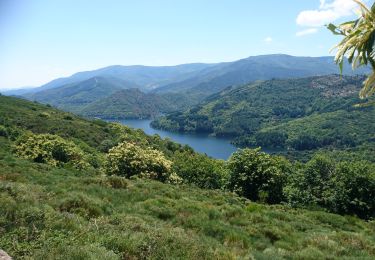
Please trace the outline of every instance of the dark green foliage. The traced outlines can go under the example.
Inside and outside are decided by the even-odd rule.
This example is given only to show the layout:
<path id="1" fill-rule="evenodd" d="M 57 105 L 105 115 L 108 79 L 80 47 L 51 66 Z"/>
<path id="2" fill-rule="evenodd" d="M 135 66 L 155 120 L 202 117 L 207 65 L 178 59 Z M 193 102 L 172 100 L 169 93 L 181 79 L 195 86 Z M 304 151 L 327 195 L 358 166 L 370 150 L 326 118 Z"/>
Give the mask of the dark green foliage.
<path id="1" fill-rule="evenodd" d="M 364 76 L 346 76 L 332 75 L 325 76 L 296 79 L 264 81 L 237 87 L 230 87 L 219 93 L 211 96 L 201 103 L 188 110 L 168 114 L 152 122 L 153 127 L 174 131 L 189 132 L 201 132 L 213 134 L 217 136 L 228 136 L 234 138 L 233 143 L 241 147 L 250 146 L 262 146 L 263 148 L 294 151 L 297 157 L 302 157 L 305 151 L 334 148 L 342 150 L 348 148 L 352 149 L 368 143 L 373 146 L 374 142 L 372 134 L 375 127 L 375 107 L 357 107 L 356 104 L 362 102 L 357 94 L 361 87 Z"/>
<path id="2" fill-rule="evenodd" d="M 228 173 L 224 161 L 215 160 L 208 157 L 204 155 L 190 152 L 186 151 L 187 152 L 178 152 L 174 154 L 173 159 L 173 170 L 182 178 L 184 183 L 191 183 L 201 188 L 210 189 L 221 189 L 225 186 L 228 179 Z"/>
<path id="3" fill-rule="evenodd" d="M 289 166 L 286 160 L 278 157 L 272 157 L 265 153 L 260 151 L 260 149 L 246 149 L 248 148 L 233 153 L 228 162 L 228 166 L 230 171 L 230 175 L 228 187 L 240 195 L 245 197 L 253 201 L 261 201 L 269 203 L 280 203 L 283 199 L 283 188 L 286 182 L 288 176 Z"/>
<path id="4" fill-rule="evenodd" d="M 317 206 L 325 208 L 332 212 L 343 214 L 354 214 L 362 218 L 375 218 L 375 166 L 365 162 L 344 162 L 336 163 L 328 157 L 321 155 L 317 155 L 310 161 L 298 172 L 291 175 L 285 190 L 287 201 L 292 205 Z"/>
<path id="5" fill-rule="evenodd" d="M 285 132 L 277 131 L 271 131 L 267 132 L 259 132 L 255 135 L 255 139 L 256 145 L 263 147 L 276 148 L 281 148 L 285 147 L 286 142 L 288 138 L 288 136 Z"/>
<path id="6" fill-rule="evenodd" d="M 0 136 L 5 137 L 9 136 L 8 135 L 8 131 L 6 127 L 1 125 L 0 126 Z"/>

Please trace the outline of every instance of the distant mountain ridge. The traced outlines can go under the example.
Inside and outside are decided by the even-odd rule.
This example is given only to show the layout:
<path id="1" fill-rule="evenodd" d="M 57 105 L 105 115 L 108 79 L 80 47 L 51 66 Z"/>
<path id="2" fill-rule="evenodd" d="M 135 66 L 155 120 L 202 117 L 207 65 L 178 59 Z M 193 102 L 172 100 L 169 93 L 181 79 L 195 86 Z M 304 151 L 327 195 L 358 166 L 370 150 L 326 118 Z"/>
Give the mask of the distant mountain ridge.
<path id="1" fill-rule="evenodd" d="M 101 114 L 97 109 L 114 97 L 102 102 L 99 100 L 107 98 L 120 90 L 137 88 L 143 92 L 157 94 L 158 98 L 162 96 L 168 96 L 171 100 L 172 105 L 163 102 L 159 104 L 165 104 L 165 108 L 158 108 L 155 114 L 164 111 L 170 111 L 169 108 L 174 106 L 178 100 L 182 102 L 180 109 L 197 104 L 208 96 L 217 93 L 230 86 L 238 86 L 259 80 L 267 80 L 275 78 L 285 79 L 324 75 L 338 73 L 338 67 L 333 61 L 333 57 L 298 57 L 281 54 L 254 56 L 236 61 L 212 64 L 196 63 L 173 66 L 125 66 L 115 65 L 91 71 L 79 72 L 69 77 L 56 79 L 38 88 L 31 89 L 26 92 L 10 92 L 9 95 L 19 95 L 28 99 L 51 104 L 61 109 L 80 114 L 84 109 L 86 116 L 91 114 L 86 107 L 95 108 L 96 113 Z M 344 67 L 343 75 L 364 74 L 370 71 L 367 67 L 353 72 L 347 63 Z M 125 98 L 123 102 L 117 103 L 124 108 L 130 104 L 123 91 L 121 97 Z M 116 111 L 116 117 L 121 117 L 121 112 L 111 104 L 112 111 Z M 150 114 L 148 110 L 136 114 L 142 115 Z M 124 111 L 124 119 L 129 113 Z M 130 96 L 135 93 L 128 92 Z M 96 106 L 90 106 L 93 102 Z M 140 106 L 147 110 L 145 106 Z"/>
<path id="2" fill-rule="evenodd" d="M 230 62 L 212 63 L 198 63 L 184 64 L 173 66 L 153 66 L 133 65 L 129 66 L 115 65 L 88 71 L 78 72 L 68 77 L 60 78 L 51 81 L 39 87 L 26 89 L 29 93 L 33 93 L 49 89 L 60 87 L 67 84 L 80 82 L 95 77 L 108 77 L 132 82 L 144 90 L 154 90 L 157 92 L 173 92 L 190 89 L 213 80 L 218 81 L 222 80 L 223 84 L 229 85 L 242 84 L 261 79 L 300 77 L 333 74 L 339 71 L 337 66 L 333 61 L 334 57 L 330 56 L 320 57 L 301 57 L 282 54 L 265 55 L 253 56 L 235 61 Z M 343 74 L 348 75 L 369 73 L 369 69 L 362 68 L 353 73 L 349 64 L 345 64 Z M 4 94 L 11 94 L 12 90 L 4 91 Z M 18 89 L 22 92 L 25 90 Z"/>
<path id="3" fill-rule="evenodd" d="M 208 68 L 203 70 L 196 76 L 180 82 L 176 82 L 159 88 L 154 91 L 158 93 L 173 92 L 178 92 L 185 91 L 189 93 L 194 93 L 205 96 L 218 92 L 231 85 L 241 85 L 258 80 L 265 80 L 275 78 L 281 79 L 286 78 L 296 78 L 312 76 L 316 76 L 334 74 L 339 72 L 337 65 L 333 61 L 333 57 L 328 56 L 324 57 L 298 57 L 281 54 L 276 54 L 272 55 L 268 55 L 254 56 L 228 63 L 221 63 L 214 67 Z M 344 75 L 364 74 L 369 72 L 368 68 L 363 68 L 356 71 L 352 71 L 351 66 L 346 62 L 343 73 Z"/>

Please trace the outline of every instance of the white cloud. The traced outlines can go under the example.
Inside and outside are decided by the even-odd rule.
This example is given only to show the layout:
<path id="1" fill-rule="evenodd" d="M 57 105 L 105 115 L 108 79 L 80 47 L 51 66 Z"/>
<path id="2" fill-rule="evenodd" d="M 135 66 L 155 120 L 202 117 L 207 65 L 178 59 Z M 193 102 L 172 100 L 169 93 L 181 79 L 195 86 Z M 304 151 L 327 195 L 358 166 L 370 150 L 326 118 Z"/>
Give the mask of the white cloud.
<path id="1" fill-rule="evenodd" d="M 316 28 L 309 28 L 311 29 L 306 29 L 298 32 L 297 31 L 296 36 L 298 36 L 298 37 L 307 35 L 316 33 L 317 31 L 318 33 L 318 29 Z"/>
<path id="2" fill-rule="evenodd" d="M 334 21 L 340 18 L 352 15 L 357 8 L 357 4 L 352 0 L 334 0 L 329 3 L 326 2 L 326 0 L 320 0 L 320 5 L 318 9 L 314 10 L 306 10 L 299 13 L 296 20 L 297 24 L 301 26 L 314 27 L 318 27 Z"/>
<path id="3" fill-rule="evenodd" d="M 265 42 L 268 44 L 272 42 L 273 41 L 272 37 L 267 37 L 264 39 L 264 43 Z"/>

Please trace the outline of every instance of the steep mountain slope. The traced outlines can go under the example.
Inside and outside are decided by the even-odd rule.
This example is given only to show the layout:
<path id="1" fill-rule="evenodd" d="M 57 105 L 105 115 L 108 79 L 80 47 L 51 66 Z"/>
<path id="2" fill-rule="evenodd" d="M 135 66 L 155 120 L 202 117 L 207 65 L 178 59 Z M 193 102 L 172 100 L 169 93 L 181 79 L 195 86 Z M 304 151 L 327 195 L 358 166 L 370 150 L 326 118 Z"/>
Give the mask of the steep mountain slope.
<path id="1" fill-rule="evenodd" d="M 108 96 L 121 89 L 134 88 L 139 87 L 133 83 L 123 80 L 113 78 L 95 77 L 76 83 L 72 83 L 56 88 L 46 90 L 35 93 L 23 95 L 28 99 L 50 104 L 62 109 L 73 112 L 78 112 L 84 106 L 97 100 Z"/>
<path id="2" fill-rule="evenodd" d="M 352 106 L 360 101 L 357 96 L 364 78 L 360 76 L 346 76 L 342 78 L 338 75 L 313 77 L 297 79 L 263 81 L 239 87 L 229 88 L 208 98 L 200 104 L 184 112 L 176 112 L 160 118 L 151 124 L 155 127 L 174 131 L 193 132 L 204 132 L 221 136 L 237 137 L 234 142 L 238 145 L 259 145 L 267 147 L 289 147 L 297 149 L 314 149 L 319 147 L 333 145 L 337 146 L 356 145 L 366 142 L 373 142 L 373 133 L 375 118 L 375 111 L 372 107 L 368 108 L 356 108 Z M 319 131 L 306 131 L 316 121 L 311 118 L 325 118 L 325 135 L 318 135 Z M 356 117 L 357 121 L 352 121 L 356 129 L 362 128 L 363 134 L 353 137 L 350 125 L 343 122 L 349 123 L 351 117 Z M 297 136 L 296 130 L 289 129 L 293 122 L 302 118 L 306 124 L 297 124 L 299 128 Z M 314 132 L 313 145 L 302 145 L 298 146 L 298 142 L 310 142 L 304 140 L 307 134 L 311 139 Z M 267 127 L 272 129 L 273 126 L 278 131 L 261 131 Z M 346 139 L 341 144 L 337 143 L 339 139 Z M 361 116 L 355 116 L 360 109 Z M 328 113 L 333 113 L 330 117 Z"/>
<path id="3" fill-rule="evenodd" d="M 169 112 L 184 108 L 184 103 L 188 102 L 185 97 L 178 94 L 169 94 L 159 95 L 151 93 L 145 93 L 137 89 L 128 89 L 126 90 L 121 90 L 114 93 L 110 96 L 94 102 L 82 108 L 78 113 L 85 116 L 91 117 L 110 118 L 114 119 L 116 118 L 120 119 L 129 118 L 152 118 L 161 113 Z"/>
<path id="4" fill-rule="evenodd" d="M 258 80 L 265 80 L 275 78 L 295 78 L 322 75 L 326 75 L 339 72 L 333 61 L 333 57 L 298 57 L 279 54 L 281 55 L 267 55 L 255 56 L 233 62 L 219 64 L 215 66 L 203 70 L 196 76 L 183 81 L 173 83 L 154 90 L 159 93 L 166 92 L 186 92 L 203 97 L 218 92 L 231 85 L 240 85 Z M 347 62 L 344 67 L 343 74 L 348 75 L 354 74 Z M 363 73 L 367 73 L 368 69 L 365 68 L 355 72 L 358 74 Z"/>

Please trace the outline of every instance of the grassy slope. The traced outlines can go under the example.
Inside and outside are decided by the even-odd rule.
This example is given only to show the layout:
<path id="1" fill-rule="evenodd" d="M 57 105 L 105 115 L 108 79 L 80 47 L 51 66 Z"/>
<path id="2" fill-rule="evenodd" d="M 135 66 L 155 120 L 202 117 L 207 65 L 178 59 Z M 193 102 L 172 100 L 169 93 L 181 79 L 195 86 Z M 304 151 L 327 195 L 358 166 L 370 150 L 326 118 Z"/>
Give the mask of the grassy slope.
<path id="1" fill-rule="evenodd" d="M 0 137 L 0 198 L 2 206 L 0 210 L 0 246 L 16 258 L 28 256 L 38 259 L 113 259 L 156 258 L 227 259 L 253 256 L 258 259 L 297 258 L 304 259 L 356 257 L 372 259 L 375 255 L 375 227 L 374 222 L 367 223 L 356 218 L 340 216 L 316 211 L 296 210 L 281 206 L 268 206 L 252 203 L 228 193 L 202 190 L 187 186 L 174 186 L 146 180 L 128 180 L 126 187 L 116 189 L 111 186 L 108 178 L 95 176 L 33 163 L 15 158 L 9 152 L 9 142 Z"/>
<path id="2" fill-rule="evenodd" d="M 16 258 L 28 257 L 38 259 L 123 259 L 154 258 L 226 259 L 255 257 L 259 259 L 296 258 L 304 259 L 358 257 L 371 259 L 375 257 L 375 224 L 352 217 L 346 217 L 317 211 L 297 210 L 282 206 L 269 206 L 253 203 L 229 193 L 218 191 L 203 190 L 186 185 L 176 186 L 145 180 L 128 180 L 121 182 L 101 175 L 99 171 L 81 172 L 34 163 L 16 158 L 11 152 L 11 141 L 0 136 L 0 247 Z M 0 96 L 0 124 L 12 125 L 38 133 L 52 132 L 74 140 L 82 140 L 94 148 L 107 138 L 114 138 L 115 134 L 109 131 L 105 123 L 84 120 L 67 113 L 34 103 L 18 99 Z M 167 151 L 166 144 L 136 131 L 130 131 L 137 138 Z"/>

